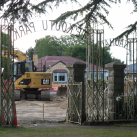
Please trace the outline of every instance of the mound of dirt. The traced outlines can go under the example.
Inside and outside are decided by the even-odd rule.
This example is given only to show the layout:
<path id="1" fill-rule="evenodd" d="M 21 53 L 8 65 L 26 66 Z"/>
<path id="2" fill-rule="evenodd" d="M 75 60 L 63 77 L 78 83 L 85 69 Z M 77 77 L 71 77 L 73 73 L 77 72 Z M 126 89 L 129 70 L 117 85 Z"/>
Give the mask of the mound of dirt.
<path id="1" fill-rule="evenodd" d="M 66 96 L 67 94 L 67 86 L 60 86 L 59 88 L 58 86 L 57 95 L 58 96 Z"/>

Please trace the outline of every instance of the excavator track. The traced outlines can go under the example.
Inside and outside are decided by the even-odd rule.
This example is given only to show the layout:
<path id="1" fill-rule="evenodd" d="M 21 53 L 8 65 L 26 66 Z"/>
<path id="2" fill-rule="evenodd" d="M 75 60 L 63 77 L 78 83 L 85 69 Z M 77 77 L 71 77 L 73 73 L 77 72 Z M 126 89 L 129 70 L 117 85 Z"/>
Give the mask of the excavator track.
<path id="1" fill-rule="evenodd" d="M 20 101 L 22 99 L 40 99 L 40 97 L 42 101 L 50 101 L 50 89 L 44 90 L 41 91 L 41 94 L 37 94 L 40 96 L 38 96 L 35 94 L 31 94 L 28 92 L 29 93 L 25 95 L 25 92 L 21 92 L 21 91 L 16 89 L 15 91 L 14 89 L 14 93 L 15 101 Z"/>
<path id="2" fill-rule="evenodd" d="M 20 101 L 20 90 L 14 90 L 14 95 L 15 101 Z"/>
<path id="3" fill-rule="evenodd" d="M 45 90 L 41 91 L 41 100 L 44 101 L 50 101 L 50 89 Z"/>

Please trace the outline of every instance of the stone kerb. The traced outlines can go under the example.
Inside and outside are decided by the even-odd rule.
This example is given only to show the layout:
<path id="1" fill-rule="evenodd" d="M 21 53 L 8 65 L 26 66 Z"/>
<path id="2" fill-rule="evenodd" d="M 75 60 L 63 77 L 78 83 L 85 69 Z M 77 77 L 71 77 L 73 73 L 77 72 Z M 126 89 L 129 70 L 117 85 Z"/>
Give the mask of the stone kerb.
<path id="1" fill-rule="evenodd" d="M 108 79 L 108 95 L 109 93 L 108 98 L 108 110 L 109 110 L 108 112 L 109 120 L 114 120 L 114 115 L 116 112 L 115 113 L 116 107 L 116 102 L 115 104 L 116 98 L 119 94 L 120 95 L 124 94 L 124 70 L 126 67 L 126 65 L 119 62 L 111 62 L 113 63 L 106 64 L 105 66 L 106 70 L 107 68 L 109 72 Z"/>

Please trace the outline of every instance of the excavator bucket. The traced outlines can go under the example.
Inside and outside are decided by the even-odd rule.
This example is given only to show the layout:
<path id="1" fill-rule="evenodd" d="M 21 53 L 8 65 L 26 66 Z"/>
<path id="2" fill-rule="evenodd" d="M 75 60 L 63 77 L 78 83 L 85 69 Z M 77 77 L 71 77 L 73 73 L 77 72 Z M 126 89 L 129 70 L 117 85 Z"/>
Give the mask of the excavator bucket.
<path id="1" fill-rule="evenodd" d="M 58 87 L 57 94 L 55 95 L 60 96 L 67 96 L 67 86 L 65 85 L 66 86 L 62 85 Z"/>

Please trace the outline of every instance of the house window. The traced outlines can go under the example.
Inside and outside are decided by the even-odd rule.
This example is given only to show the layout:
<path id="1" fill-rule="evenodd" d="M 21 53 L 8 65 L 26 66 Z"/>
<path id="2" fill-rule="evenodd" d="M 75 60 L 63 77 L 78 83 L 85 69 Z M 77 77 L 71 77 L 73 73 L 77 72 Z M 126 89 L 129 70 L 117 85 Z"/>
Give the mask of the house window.
<path id="1" fill-rule="evenodd" d="M 54 79 L 54 81 L 57 81 L 57 76 L 55 76 Z"/>
<path id="2" fill-rule="evenodd" d="M 56 82 L 67 82 L 67 73 L 54 73 L 53 76 L 53 81 Z"/>
<path id="3" fill-rule="evenodd" d="M 54 81 L 57 81 L 57 73 L 54 73 Z"/>
<path id="4" fill-rule="evenodd" d="M 65 73 L 59 73 L 59 81 L 65 81 Z"/>

